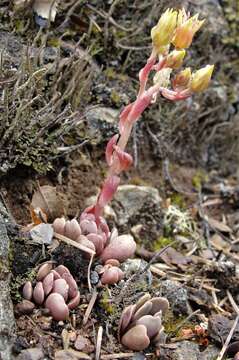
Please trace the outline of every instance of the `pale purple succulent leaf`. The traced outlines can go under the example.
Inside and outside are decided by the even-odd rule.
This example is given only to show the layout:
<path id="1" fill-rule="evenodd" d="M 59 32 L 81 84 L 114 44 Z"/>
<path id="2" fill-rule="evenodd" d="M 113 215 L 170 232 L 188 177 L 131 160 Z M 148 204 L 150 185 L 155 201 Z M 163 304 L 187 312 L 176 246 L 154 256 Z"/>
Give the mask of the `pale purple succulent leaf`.
<path id="1" fill-rule="evenodd" d="M 56 271 L 55 270 L 51 270 L 51 274 L 52 272 L 54 276 L 54 280 L 60 279 L 61 278 L 60 274 Z"/>
<path id="2" fill-rule="evenodd" d="M 124 333 L 131 321 L 133 313 L 134 313 L 135 309 L 135 305 L 131 305 L 127 307 L 123 310 L 119 323 L 119 339 L 123 333 L 124 335 Z"/>
<path id="3" fill-rule="evenodd" d="M 161 311 L 163 315 L 166 313 L 169 308 L 169 303 L 167 299 L 163 297 L 155 297 L 150 300 L 152 304 L 152 306 L 150 314 L 153 315 L 158 312 Z"/>
<path id="4" fill-rule="evenodd" d="M 31 283 L 32 282 L 28 281 L 24 284 L 22 292 L 23 294 L 24 299 L 28 300 L 29 302 L 32 298 L 33 292 L 33 288 Z"/>
<path id="5" fill-rule="evenodd" d="M 52 291 L 54 280 L 54 274 L 51 272 L 43 279 L 42 284 L 43 282 L 43 287 L 45 296 L 46 296 Z"/>
<path id="6" fill-rule="evenodd" d="M 145 349 L 149 346 L 150 342 L 150 340 L 148 336 L 147 335 L 147 330 L 145 326 L 140 324 L 139 324 L 130 329 L 125 333 L 121 339 L 121 343 L 126 347 L 129 349 L 136 351 L 141 351 Z"/>
<path id="7" fill-rule="evenodd" d="M 71 299 L 67 305 L 70 310 L 74 309 L 79 305 L 80 301 L 80 292 L 78 291 L 75 297 Z"/>
<path id="8" fill-rule="evenodd" d="M 109 259 L 116 259 L 121 262 L 122 262 L 133 256 L 135 252 L 136 248 L 136 244 L 132 236 L 128 234 L 129 235 L 122 235 L 112 239 L 108 246 L 107 245 L 100 256 L 103 262 L 107 261 Z"/>
<path id="9" fill-rule="evenodd" d="M 141 296 L 138 300 L 135 305 L 135 311 L 136 311 L 147 301 L 151 299 L 151 295 L 148 293 L 144 294 L 142 297 Z"/>
<path id="10" fill-rule="evenodd" d="M 64 300 L 67 301 L 68 297 L 69 286 L 65 279 L 61 278 L 62 279 L 55 280 L 53 286 L 52 292 L 55 293 L 57 293 L 63 296 Z"/>
<path id="11" fill-rule="evenodd" d="M 150 301 L 148 301 L 144 303 L 134 314 L 132 318 L 132 322 L 134 322 L 141 318 L 142 316 L 150 314 L 150 311 L 152 307 L 152 305 Z"/>
<path id="12" fill-rule="evenodd" d="M 45 305 L 46 308 L 49 309 L 51 314 L 53 318 L 54 319 L 58 321 L 62 321 L 66 320 L 69 316 L 69 309 L 64 300 L 63 296 L 57 293 L 51 293 L 46 300 Z"/>
<path id="13" fill-rule="evenodd" d="M 76 282 L 71 274 L 64 273 L 62 276 L 62 277 L 66 282 L 69 286 L 68 294 L 70 299 L 74 298 L 77 294 L 78 290 L 78 287 Z"/>
<path id="14" fill-rule="evenodd" d="M 65 222 L 66 224 L 65 218 L 61 217 L 63 218 L 56 218 L 53 223 L 53 228 L 56 233 L 63 235 L 65 234 Z"/>
<path id="15" fill-rule="evenodd" d="M 106 284 L 113 285 L 111 284 L 116 284 L 120 279 L 120 275 L 118 270 L 120 270 L 120 269 L 114 266 L 107 268 L 103 273 L 103 275 L 101 277 L 101 282 L 103 285 Z"/>
<path id="16" fill-rule="evenodd" d="M 96 255 L 102 254 L 100 253 L 103 251 L 104 245 L 104 241 L 102 236 L 94 233 L 91 233 L 86 236 L 88 240 L 92 242 L 94 244 L 96 252 Z"/>
<path id="17" fill-rule="evenodd" d="M 44 263 L 39 269 L 37 275 L 37 277 L 36 277 L 38 281 L 40 281 L 45 278 L 44 277 L 48 275 L 52 269 L 52 263 L 51 263 L 47 262 L 49 263 Z"/>
<path id="18" fill-rule="evenodd" d="M 33 291 L 33 298 L 35 302 L 39 305 L 40 305 L 44 302 L 44 298 L 45 296 L 42 282 L 37 282 L 37 283 Z"/>
<path id="19" fill-rule="evenodd" d="M 68 268 L 63 265 L 60 265 L 58 266 L 54 269 L 62 278 L 62 276 L 65 272 L 66 273 L 70 274 L 70 272 Z"/>
<path id="20" fill-rule="evenodd" d="M 154 317 L 151 315 L 145 315 L 138 319 L 136 322 L 137 325 L 140 324 L 144 325 L 147 329 L 147 334 L 150 339 L 157 335 L 161 327 L 161 321 L 160 317 Z"/>
<path id="21" fill-rule="evenodd" d="M 96 234 L 97 232 L 97 226 L 95 222 L 95 221 L 85 219 L 80 222 L 80 227 L 83 234 L 94 233 Z"/>

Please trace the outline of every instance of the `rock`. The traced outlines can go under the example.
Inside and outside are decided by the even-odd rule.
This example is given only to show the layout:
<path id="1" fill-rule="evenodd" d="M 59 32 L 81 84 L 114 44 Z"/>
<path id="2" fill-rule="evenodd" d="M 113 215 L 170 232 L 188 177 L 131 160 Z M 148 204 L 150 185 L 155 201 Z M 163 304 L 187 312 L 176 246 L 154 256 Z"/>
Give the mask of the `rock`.
<path id="1" fill-rule="evenodd" d="M 133 226 L 140 223 L 141 217 L 143 218 L 145 213 L 144 210 L 146 203 L 153 207 L 155 204 L 156 210 L 160 210 L 161 199 L 159 193 L 157 189 L 149 186 L 123 185 L 118 187 L 113 204 L 113 208 L 117 214 L 118 218 L 118 225 L 120 226 L 128 224 L 130 218 L 131 222 L 131 226 Z M 132 222 L 133 216 L 136 219 Z"/>
<path id="2" fill-rule="evenodd" d="M 21 351 L 20 355 L 18 355 L 17 360 L 41 360 L 45 359 L 45 357 L 43 351 L 39 348 L 32 348 L 25 350 Z"/>
<path id="3" fill-rule="evenodd" d="M 130 278 L 133 274 L 138 273 L 139 273 L 144 270 L 148 263 L 144 260 L 140 259 L 129 259 L 127 260 L 121 264 L 121 268 L 124 273 L 125 273 L 125 277 L 126 279 Z M 150 270 L 148 269 L 142 276 L 141 274 L 140 280 L 139 280 L 143 287 L 144 285 L 146 286 L 151 285 L 152 281 L 152 274 Z"/>
<path id="4" fill-rule="evenodd" d="M 23 300 L 23 301 L 15 306 L 15 311 L 16 315 L 27 314 L 31 314 L 33 311 L 35 307 L 35 304 L 28 300 Z"/>
<path id="5" fill-rule="evenodd" d="M 9 239 L 7 234 L 6 225 L 11 223 L 11 218 L 8 214 L 0 199 L 0 265 L 0 306 L 0 359 L 8 360 L 12 360 L 11 351 L 15 335 L 15 321 L 13 311 L 12 301 L 11 300 L 9 283 L 10 279 L 9 272 L 9 252 L 10 246 Z"/>
<path id="6" fill-rule="evenodd" d="M 211 338 L 220 344 L 223 342 L 224 343 L 233 325 L 234 321 L 234 319 L 231 320 L 224 316 L 217 314 L 209 317 L 208 324 L 208 333 Z M 236 328 L 232 336 L 231 342 L 235 341 L 239 341 L 239 324 L 237 324 Z"/>
<path id="7" fill-rule="evenodd" d="M 146 358 L 144 354 L 142 353 L 135 353 L 133 357 L 132 356 L 132 360 L 145 360 Z"/>
<path id="8" fill-rule="evenodd" d="M 90 353 L 94 351 L 94 347 L 89 340 L 89 339 L 81 335 L 78 335 L 75 341 L 74 346 L 76 349 L 77 350 L 82 351 L 88 353 Z"/>
<path id="9" fill-rule="evenodd" d="M 89 127 L 87 134 L 93 140 L 90 142 L 95 142 L 97 145 L 103 141 L 109 140 L 111 136 L 112 136 L 118 132 L 118 123 L 119 111 L 115 109 L 108 107 L 98 106 L 100 107 L 94 107 L 93 109 L 89 109 L 86 114 L 87 123 Z"/>
<path id="10" fill-rule="evenodd" d="M 199 12 L 198 13 L 200 14 L 200 18 L 206 18 L 207 20 L 207 32 L 209 32 L 212 34 L 219 36 L 225 35 L 228 30 L 228 25 L 223 14 L 223 11 L 220 4 L 218 0 L 201 0 L 200 3 L 196 0 L 190 0 L 190 3 L 191 7 L 193 4 L 193 13 Z M 189 1 L 185 1 L 188 3 Z M 214 20 L 217 19 L 217 21 Z"/>
<path id="11" fill-rule="evenodd" d="M 161 295 L 167 298 L 170 304 L 170 308 L 176 316 L 177 315 L 183 315 L 181 314 L 188 315 L 190 312 L 190 307 L 188 301 L 188 294 L 186 288 L 181 287 L 183 285 L 178 282 L 170 280 L 166 280 L 161 283 Z"/>
<path id="12" fill-rule="evenodd" d="M 160 359 L 163 360 L 210 360 L 215 359 L 217 355 L 218 355 L 220 350 L 215 347 L 216 346 L 210 345 L 207 348 L 207 349 L 201 352 L 198 344 L 188 341 L 183 341 L 174 344 L 176 348 L 174 349 L 164 348 L 160 349 Z"/>

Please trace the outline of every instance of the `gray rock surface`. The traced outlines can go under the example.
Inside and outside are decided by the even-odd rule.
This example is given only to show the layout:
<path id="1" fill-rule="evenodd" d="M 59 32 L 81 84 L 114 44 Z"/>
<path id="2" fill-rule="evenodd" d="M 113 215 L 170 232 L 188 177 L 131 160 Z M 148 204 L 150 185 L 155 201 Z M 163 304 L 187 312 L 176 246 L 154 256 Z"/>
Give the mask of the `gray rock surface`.
<path id="1" fill-rule="evenodd" d="M 188 294 L 186 288 L 184 287 L 178 282 L 170 280 L 164 280 L 166 281 L 162 281 L 160 291 L 161 289 L 161 295 L 166 297 L 170 303 L 170 307 L 174 314 L 177 315 L 183 315 L 181 314 L 188 315 L 190 312 L 190 307 L 188 301 Z"/>
<path id="2" fill-rule="evenodd" d="M 159 193 L 157 189 L 149 186 L 125 185 L 120 185 L 114 199 L 114 205 L 119 204 L 116 211 L 116 206 L 114 206 L 114 210 L 118 213 L 118 224 L 123 225 L 127 224 L 129 219 L 139 213 L 144 206 L 147 201 L 153 205 L 156 205 L 160 207 L 161 199 Z"/>
<path id="3" fill-rule="evenodd" d="M 43 352 L 40 348 L 30 348 L 26 350 L 23 350 L 17 358 L 17 360 L 42 360 L 46 359 Z"/>
<path id="4" fill-rule="evenodd" d="M 98 106 L 93 108 L 86 111 L 86 116 L 88 129 L 87 134 L 91 139 L 91 143 L 95 142 L 97 144 L 110 139 L 110 137 L 117 133 L 118 133 L 118 121 L 119 111 L 110 107 Z"/>
<path id="5" fill-rule="evenodd" d="M 11 350 L 14 338 L 15 327 L 15 323 L 12 304 L 10 296 L 9 282 L 10 278 L 8 259 L 9 243 L 9 239 L 7 235 L 6 226 L 6 222 L 10 222 L 10 219 L 3 205 L 0 200 L 0 290 L 0 354 L 0 359 L 7 360 L 12 360 Z"/>
<path id="6" fill-rule="evenodd" d="M 199 348 L 199 345 L 191 341 L 183 341 L 173 344 L 175 345 L 175 349 L 162 349 L 160 357 L 160 359 L 165 360 L 211 360 L 215 359 L 217 355 L 218 355 L 220 350 L 215 347 L 216 346 L 210 345 L 207 348 L 207 349 L 201 352 Z"/>

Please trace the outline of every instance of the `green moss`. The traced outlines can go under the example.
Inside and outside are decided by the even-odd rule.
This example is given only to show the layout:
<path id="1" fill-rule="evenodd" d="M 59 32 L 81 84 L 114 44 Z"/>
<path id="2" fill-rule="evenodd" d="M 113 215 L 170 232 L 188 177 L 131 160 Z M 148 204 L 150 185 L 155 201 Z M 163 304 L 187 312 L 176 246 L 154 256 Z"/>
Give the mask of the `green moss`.
<path id="1" fill-rule="evenodd" d="M 32 270 L 28 272 L 23 276 L 17 276 L 13 278 L 10 284 L 10 290 L 12 299 L 16 302 L 20 302 L 22 299 L 21 291 L 20 290 L 23 285 L 28 281 L 32 281 L 35 280 L 36 276 L 36 272 L 33 268 Z"/>
<path id="2" fill-rule="evenodd" d="M 113 304 L 110 298 L 108 289 L 106 288 L 107 289 L 103 290 L 100 301 L 100 305 L 101 307 L 106 313 L 111 314 L 115 313 L 117 310 L 116 305 Z"/>
<path id="3" fill-rule="evenodd" d="M 133 185 L 142 186 L 150 186 L 150 184 L 146 181 L 143 179 L 137 176 L 136 176 L 132 178 L 131 179 L 129 182 L 129 184 Z"/>
<path id="4" fill-rule="evenodd" d="M 156 240 L 153 242 L 153 246 L 152 250 L 157 251 L 158 251 L 163 248 L 169 245 L 173 242 L 173 239 L 169 237 L 164 237 L 162 236 L 160 237 Z"/>
<path id="5" fill-rule="evenodd" d="M 164 317 L 164 322 L 163 324 L 165 328 L 165 332 L 172 335 L 173 334 L 175 336 L 179 336 L 180 331 L 181 327 L 178 330 L 179 325 L 186 319 L 186 317 L 180 316 L 181 317 L 176 317 L 172 312 L 168 312 Z M 193 328 L 193 324 L 189 322 L 185 322 L 186 323 L 182 325 L 184 326 L 182 327 Z"/>
<path id="6" fill-rule="evenodd" d="M 200 190 L 202 186 L 203 183 L 207 181 L 208 181 L 208 177 L 206 173 L 201 170 L 198 170 L 195 174 L 193 178 L 192 179 L 192 183 L 194 187 L 198 190 Z"/>
<path id="7" fill-rule="evenodd" d="M 52 38 L 48 39 L 48 46 L 57 47 L 57 48 L 60 47 L 60 39 L 56 37 L 57 38 Z"/>
<path id="8" fill-rule="evenodd" d="M 182 194 L 178 193 L 174 193 L 171 197 L 171 203 L 176 206 L 177 206 L 182 209 L 186 209 L 186 204 Z"/>
<path id="9" fill-rule="evenodd" d="M 121 102 L 121 98 L 118 92 L 114 90 L 112 91 L 110 96 L 113 103 L 117 106 L 119 106 Z"/>
<path id="10" fill-rule="evenodd" d="M 112 80 L 117 78 L 117 74 L 115 70 L 111 67 L 108 67 L 104 72 L 104 73 L 109 80 Z"/>

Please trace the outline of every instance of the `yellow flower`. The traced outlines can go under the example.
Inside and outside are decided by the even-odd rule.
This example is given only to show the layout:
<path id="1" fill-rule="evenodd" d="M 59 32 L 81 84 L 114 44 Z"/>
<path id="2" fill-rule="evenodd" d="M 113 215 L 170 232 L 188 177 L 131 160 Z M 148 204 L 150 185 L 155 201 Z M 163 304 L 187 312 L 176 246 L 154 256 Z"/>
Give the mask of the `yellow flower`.
<path id="1" fill-rule="evenodd" d="M 170 43 L 175 33 L 177 22 L 178 11 L 173 9 L 167 9 L 162 15 L 159 20 L 157 25 L 151 29 L 151 34 L 153 45 L 157 51 L 158 52 L 160 52 L 160 48 Z"/>
<path id="2" fill-rule="evenodd" d="M 198 14 L 184 21 L 185 17 L 181 13 L 178 18 L 178 24 L 179 26 L 177 27 L 175 35 L 172 42 L 174 46 L 178 49 L 182 49 L 187 48 L 191 45 L 193 38 L 196 32 L 200 29 L 203 24 L 205 20 L 198 20 Z"/>
<path id="3" fill-rule="evenodd" d="M 186 68 L 177 74 L 173 80 L 172 83 L 174 90 L 183 90 L 189 87 L 190 85 L 191 79 L 192 73 L 191 75 L 191 70 L 190 68 Z"/>
<path id="4" fill-rule="evenodd" d="M 214 67 L 214 65 L 208 65 L 203 68 L 195 72 L 192 76 L 191 86 L 190 87 L 193 92 L 200 92 L 206 89 L 208 86 L 211 79 L 212 74 Z"/>
<path id="5" fill-rule="evenodd" d="M 182 65 L 184 57 L 185 57 L 186 51 L 184 50 L 175 50 L 170 53 L 169 54 L 166 59 L 165 66 L 173 69 L 177 69 L 178 68 Z"/>

